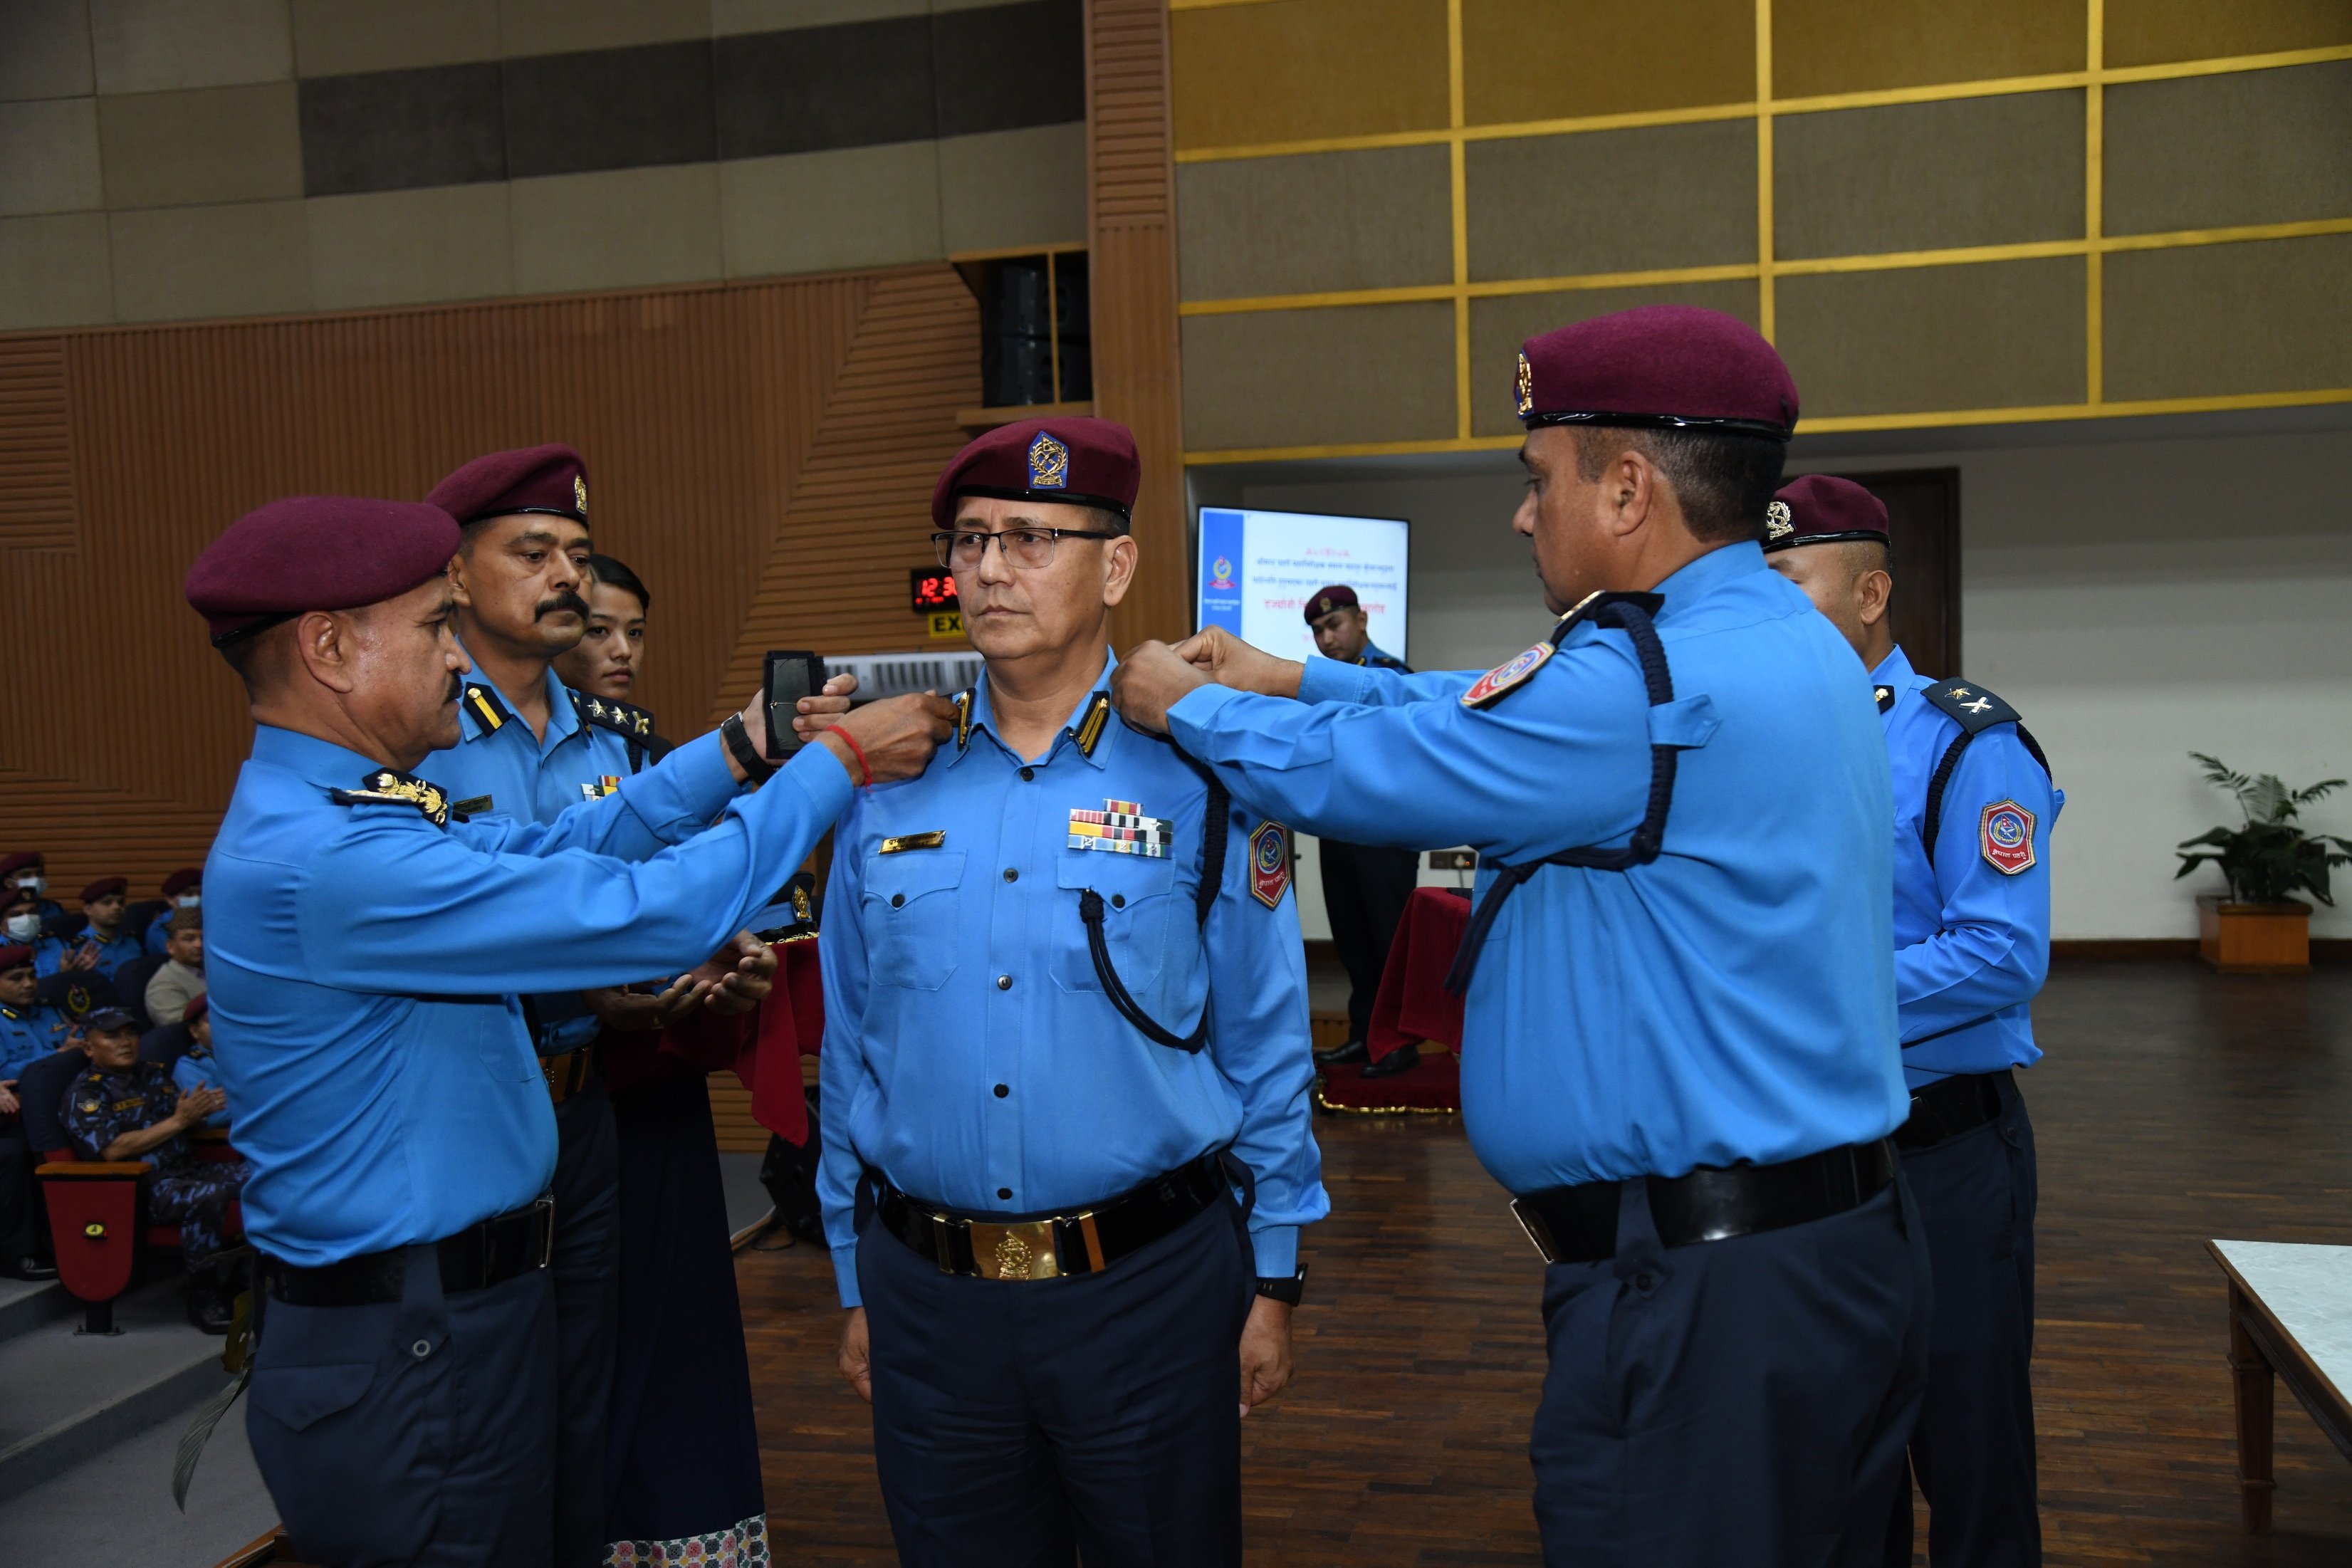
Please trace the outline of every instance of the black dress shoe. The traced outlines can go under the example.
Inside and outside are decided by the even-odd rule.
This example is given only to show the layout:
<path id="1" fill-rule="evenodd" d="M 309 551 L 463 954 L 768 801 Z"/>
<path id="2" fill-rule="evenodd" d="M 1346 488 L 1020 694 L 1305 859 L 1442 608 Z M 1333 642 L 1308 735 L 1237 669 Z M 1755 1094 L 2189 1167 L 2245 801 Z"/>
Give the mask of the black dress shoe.
<path id="1" fill-rule="evenodd" d="M 1419 1063 L 1420 1054 L 1417 1046 L 1408 1045 L 1365 1067 L 1360 1075 L 1365 1079 L 1375 1079 L 1402 1075 L 1412 1069 Z"/>
<path id="2" fill-rule="evenodd" d="M 1318 1067 L 1330 1067 L 1369 1060 L 1369 1047 L 1363 1039 L 1352 1039 L 1339 1047 L 1313 1052 L 1313 1058 Z"/>
<path id="3" fill-rule="evenodd" d="M 192 1285 L 187 1299 L 187 1318 L 192 1325 L 207 1334 L 226 1335 L 234 1324 L 233 1304 L 215 1285 Z"/>
<path id="4" fill-rule="evenodd" d="M 58 1271 L 53 1260 L 26 1257 L 9 1261 L 0 1271 L 9 1277 L 26 1281 L 39 1281 L 56 1279 Z"/>

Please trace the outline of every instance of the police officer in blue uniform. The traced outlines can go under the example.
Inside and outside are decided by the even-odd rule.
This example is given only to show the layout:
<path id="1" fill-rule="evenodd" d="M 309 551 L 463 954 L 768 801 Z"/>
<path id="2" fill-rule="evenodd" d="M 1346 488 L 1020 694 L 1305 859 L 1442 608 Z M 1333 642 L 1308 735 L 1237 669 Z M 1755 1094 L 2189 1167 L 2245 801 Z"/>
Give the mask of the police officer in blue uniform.
<path id="1" fill-rule="evenodd" d="M 108 976 L 144 952 L 143 936 L 122 930 L 128 879 L 118 876 L 100 878 L 82 889 L 83 922 L 80 931 L 46 936 L 36 945 L 36 967 L 42 976 L 68 972 L 87 972 Z"/>
<path id="2" fill-rule="evenodd" d="M 30 944 L 37 939 L 45 923 L 64 919 L 63 908 L 46 897 L 47 882 L 44 854 L 38 851 L 19 851 L 0 858 L 0 903 L 5 903 L 11 891 L 19 889 L 27 889 L 33 898 L 36 921 L 28 929 L 5 932 L 9 941 Z"/>
<path id="3" fill-rule="evenodd" d="M 259 1468 L 302 1554 L 330 1563 L 545 1563 L 551 1556 L 557 1346 L 548 1277 L 556 1134 L 548 1092 L 516 994 L 611 985 L 700 964 L 791 872 L 862 782 L 910 775 L 950 729 L 946 704 L 915 698 L 875 704 L 842 719 L 780 770 L 761 760 L 762 705 L 552 824 L 461 821 L 444 790 L 408 771 L 457 737 L 467 662 L 453 637 L 454 595 L 444 573 L 460 535 L 448 513 L 420 504 L 312 497 L 272 502 L 231 527 L 191 568 L 185 592 L 248 689 L 257 732 L 206 866 L 210 1017 L 232 1124 L 252 1171 L 242 1198 L 247 1233 L 264 1258 L 248 1432 Z M 769 773 L 757 794 L 738 797 L 739 784 Z"/>
<path id="4" fill-rule="evenodd" d="M 1140 477 L 1132 435 L 1108 420 L 1055 418 L 1016 422 L 978 438 L 943 473 L 932 504 L 940 563 L 950 567 L 985 679 L 960 698 L 957 736 L 919 780 L 860 799 L 839 825 L 821 942 L 826 1002 L 820 1194 L 846 1318 L 842 1370 L 873 1403 L 877 1464 L 901 1562 L 915 1565 L 1237 1564 L 1241 1559 L 1239 1415 L 1276 1394 L 1290 1378 L 1289 1316 L 1302 1291 L 1298 1228 L 1328 1212 L 1309 1119 L 1308 1016 L 1286 827 L 1246 812 L 1172 746 L 1119 724 L 1109 706 L 1108 624 L 1138 564 L 1128 522 Z"/>
<path id="5" fill-rule="evenodd" d="M 188 1276 L 187 1318 L 206 1333 L 226 1334 L 232 1324 L 231 1291 L 226 1285 L 229 1210 L 248 1173 L 244 1161 L 200 1162 L 192 1153 L 185 1134 L 220 1107 L 224 1096 L 218 1088 L 183 1090 L 163 1065 L 140 1059 L 135 1019 L 125 1008 L 107 1007 L 93 1012 L 85 1023 L 84 1039 L 90 1064 L 69 1084 L 59 1110 L 60 1124 L 82 1158 L 94 1161 L 137 1161 L 152 1172 L 144 1180 L 147 1215 L 152 1222 L 178 1226 L 182 1258 Z"/>
<path id="6" fill-rule="evenodd" d="M 49 1261 L 33 1173 L 35 1159 L 24 1132 L 16 1086 L 26 1067 L 51 1053 L 64 1037 L 64 1024 L 52 1009 L 38 1005 L 32 949 L 21 943 L 0 945 L 0 1274 L 28 1279 L 55 1278 L 55 1266 Z"/>
<path id="7" fill-rule="evenodd" d="M 1513 525 L 1530 539 L 1548 607 L 1563 616 L 1550 637 L 1491 672 L 1414 675 L 1275 659 L 1218 632 L 1129 654 L 1113 690 L 1122 712 L 1213 764 L 1233 790 L 1318 833 L 1400 845 L 1469 844 L 1481 852 L 1477 901 L 1452 984 L 1467 991 L 1461 1086 L 1466 1131 L 1543 1257 L 1549 1367 L 1532 1438 L 1537 1510 L 1548 1563 L 1760 1565 L 1874 1561 L 1925 1372 L 1926 1256 L 1886 1140 L 1906 1111 L 1895 1032 L 1888 773 L 1866 688 L 1835 633 L 1765 564 L 1759 543 L 1798 399 L 1778 354 L 1744 322 L 1691 307 L 1650 307 L 1591 320 L 1526 342 L 1516 388 L 1528 489 Z"/>
<path id="8" fill-rule="evenodd" d="M 144 952 L 152 955 L 164 955 L 167 950 L 170 917 L 179 909 L 201 907 L 201 868 L 184 868 L 172 873 L 164 879 L 160 890 L 163 905 L 148 924 L 142 941 Z"/>
<path id="9" fill-rule="evenodd" d="M 1368 1058 L 1369 1021 L 1389 952 L 1416 883 L 1420 857 L 1414 850 L 1324 839 L 1317 846 L 1321 884 L 1335 950 L 1350 980 L 1348 1039 L 1341 1045 L 1315 1054 L 1320 1067 L 1361 1061 Z M 1407 665 L 1370 643 L 1367 614 L 1356 591 L 1348 584 L 1329 584 L 1308 597 L 1302 611 L 1320 655 L 1336 661 L 1411 673 Z M 1363 1069 L 1367 1078 L 1387 1077 L 1409 1069 L 1418 1061 L 1418 1048 L 1408 1047 Z"/>
<path id="10" fill-rule="evenodd" d="M 439 482 L 426 500 L 457 518 L 464 533 L 450 572 L 458 600 L 457 639 L 475 667 L 459 700 L 459 741 L 426 759 L 417 770 L 450 794 L 453 807 L 479 821 L 553 822 L 568 806 L 608 794 L 667 751 L 646 710 L 572 690 L 554 673 L 553 661 L 578 644 L 587 626 L 588 488 L 583 458 L 569 446 L 553 444 L 487 455 L 464 465 Z M 559 1223 L 552 1267 L 559 1352 L 556 1562 L 565 1568 L 588 1568 L 604 1557 L 604 1453 L 612 1384 L 617 1275 L 618 1137 L 593 1047 L 601 1026 L 594 997 L 572 991 L 530 996 L 524 1005 L 554 1107 L 560 1149 L 553 1193 Z"/>
<path id="11" fill-rule="evenodd" d="M 1895 986 L 1910 1114 L 1894 1139 L 1926 1229 L 1936 1283 L 1929 1383 L 1909 1459 L 1930 1511 L 1929 1559 L 1938 1568 L 2039 1563 L 2041 1554 L 2032 1388 L 2033 1227 L 2038 1189 L 2032 1131 L 2012 1073 L 2039 1060 L 2029 1010 L 2048 970 L 2051 910 L 2048 836 L 2063 804 L 2039 746 L 2009 705 L 1974 682 L 1919 676 L 1895 642 L 1888 614 L 1894 588 L 1885 506 L 1863 486 L 1833 476 L 1806 476 L 1780 491 L 1768 517 L 1767 557 L 1840 629 L 1867 668 L 1885 729 L 1894 784 Z M 1912 1498 L 1901 1489 L 1885 1554 L 1890 1568 L 1913 1562 Z"/>

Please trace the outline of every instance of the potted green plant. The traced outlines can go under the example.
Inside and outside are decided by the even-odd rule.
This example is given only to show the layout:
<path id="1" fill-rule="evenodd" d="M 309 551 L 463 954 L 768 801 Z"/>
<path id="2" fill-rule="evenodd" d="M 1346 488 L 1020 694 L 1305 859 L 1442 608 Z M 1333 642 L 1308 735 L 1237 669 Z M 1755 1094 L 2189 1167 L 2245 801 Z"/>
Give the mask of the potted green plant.
<path id="1" fill-rule="evenodd" d="M 2200 896 L 2200 955 L 2224 973 L 2277 973 L 2308 969 L 2310 905 L 2290 895 L 2303 891 L 2331 906 L 2330 868 L 2352 862 L 2352 840 L 2306 833 L 2296 824 L 2300 808 L 2345 786 L 2345 779 L 2326 780 L 2301 790 L 2290 790 L 2275 774 L 2247 775 L 2231 769 L 2210 755 L 2190 752 L 2204 766 L 2207 781 L 2234 795 L 2245 819 L 2239 828 L 2216 827 L 2181 844 L 2177 880 L 2207 863 L 2219 865 L 2228 883 L 2228 894 Z"/>

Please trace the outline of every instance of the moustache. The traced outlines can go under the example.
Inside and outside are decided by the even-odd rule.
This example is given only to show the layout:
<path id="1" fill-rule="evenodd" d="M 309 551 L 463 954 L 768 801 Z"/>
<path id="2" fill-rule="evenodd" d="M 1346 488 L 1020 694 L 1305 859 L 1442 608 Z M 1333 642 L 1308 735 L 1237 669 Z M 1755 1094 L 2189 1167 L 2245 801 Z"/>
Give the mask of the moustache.
<path id="1" fill-rule="evenodd" d="M 570 589 L 539 604 L 535 611 L 535 619 L 542 619 L 552 614 L 567 611 L 576 614 L 584 620 L 590 610 L 581 595 Z"/>
<path id="2" fill-rule="evenodd" d="M 454 704 L 459 700 L 463 693 L 463 681 L 461 677 L 453 672 L 450 677 L 450 681 L 447 692 L 445 698 L 445 704 Z"/>

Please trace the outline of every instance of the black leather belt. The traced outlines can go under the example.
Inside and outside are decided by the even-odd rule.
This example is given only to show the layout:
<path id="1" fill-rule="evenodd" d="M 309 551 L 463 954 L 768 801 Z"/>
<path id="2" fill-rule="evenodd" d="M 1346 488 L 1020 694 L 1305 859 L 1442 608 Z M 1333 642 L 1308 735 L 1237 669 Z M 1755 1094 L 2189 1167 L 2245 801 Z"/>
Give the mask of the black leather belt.
<path id="1" fill-rule="evenodd" d="M 1894 1142 L 1904 1151 L 1916 1151 L 1931 1147 L 1998 1119 L 2002 1103 L 1997 1082 L 2011 1077 L 2009 1068 L 1997 1073 L 1953 1076 L 1922 1087 L 1911 1095 L 1909 1118 L 1893 1134 Z"/>
<path id="2" fill-rule="evenodd" d="M 877 1221 L 891 1235 L 950 1275 L 1007 1280 L 1037 1280 L 1097 1272 L 1170 1234 L 1216 1203 L 1228 1187 L 1217 1153 L 1213 1152 L 1128 1192 L 1076 1213 L 1024 1217 L 958 1214 L 907 1195 L 877 1173 Z"/>
<path id="3" fill-rule="evenodd" d="M 444 1296 L 482 1289 L 548 1265 L 551 1254 L 553 1199 L 544 1195 L 529 1207 L 488 1218 L 436 1243 Z M 297 1267 L 266 1256 L 260 1261 L 268 1294 L 289 1304 L 310 1307 L 351 1306 L 397 1302 L 404 1296 L 406 1254 L 402 1248 L 359 1256 L 318 1268 Z"/>
<path id="4" fill-rule="evenodd" d="M 1887 1187 L 1895 1178 L 1895 1156 L 1885 1140 L 1830 1150 L 1778 1164 L 1700 1167 L 1678 1178 L 1645 1177 L 1652 1217 L 1664 1246 L 1675 1248 L 1813 1222 L 1859 1206 Z M 1552 1188 L 1517 1197 L 1510 1206 L 1546 1263 L 1591 1263 L 1615 1256 L 1622 1183 L 1610 1181 Z"/>

